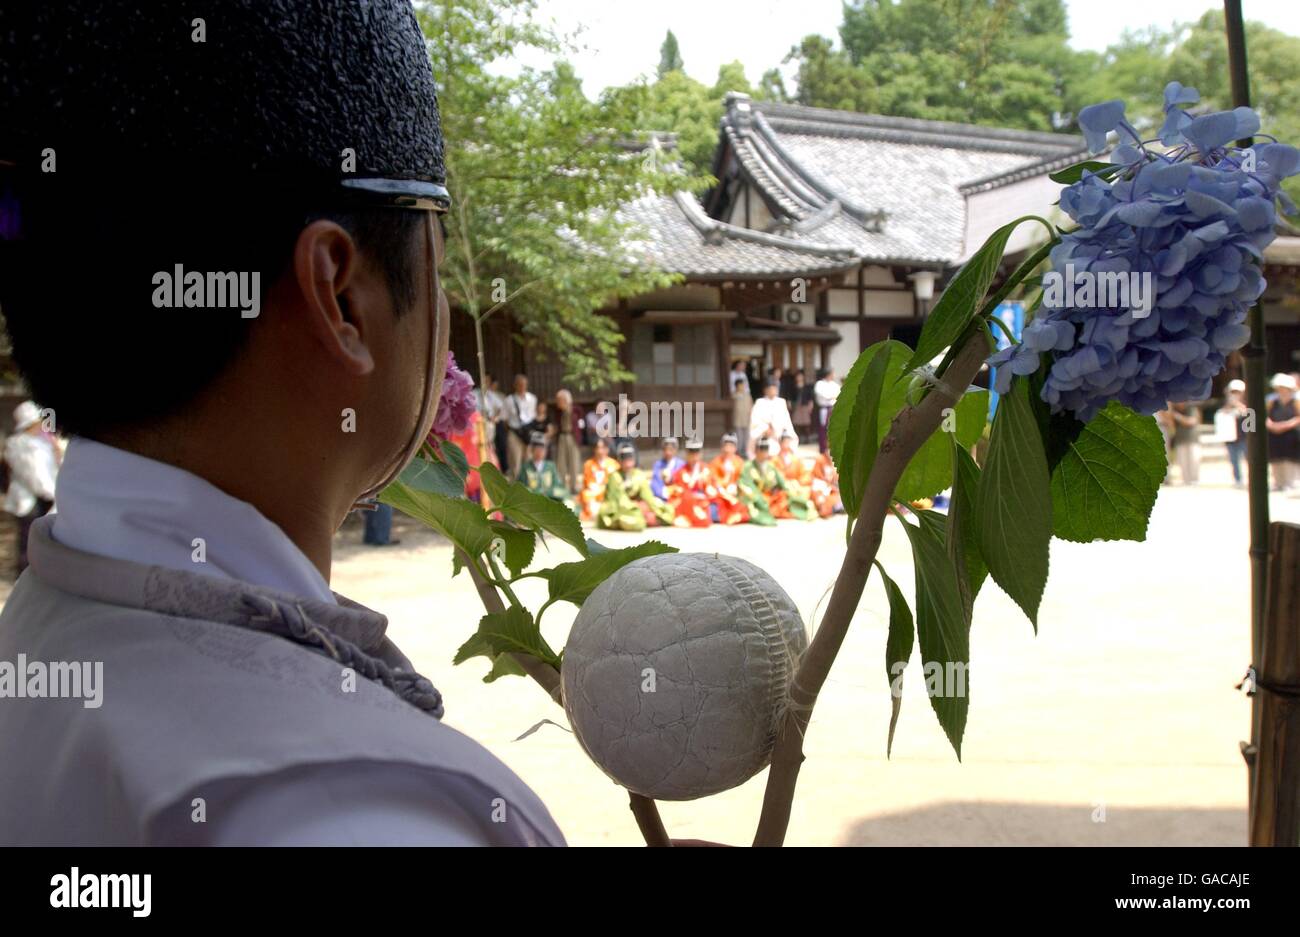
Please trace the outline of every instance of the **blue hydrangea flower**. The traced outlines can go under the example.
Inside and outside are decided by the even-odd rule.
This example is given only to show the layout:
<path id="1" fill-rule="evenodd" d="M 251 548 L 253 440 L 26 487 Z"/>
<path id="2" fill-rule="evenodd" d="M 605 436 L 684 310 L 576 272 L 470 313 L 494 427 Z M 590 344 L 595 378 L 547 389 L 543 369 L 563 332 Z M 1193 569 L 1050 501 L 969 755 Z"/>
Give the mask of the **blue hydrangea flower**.
<path id="1" fill-rule="evenodd" d="M 1041 393 L 1053 412 L 1068 411 L 1086 422 L 1113 400 L 1148 415 L 1174 402 L 1207 398 L 1227 355 L 1247 343 L 1246 312 L 1266 287 L 1260 268 L 1263 249 L 1275 238 L 1276 201 L 1291 213 L 1295 207 L 1280 189 L 1282 180 L 1300 172 L 1300 150 L 1274 142 L 1261 142 L 1244 151 L 1233 142 L 1258 133 L 1260 120 L 1250 108 L 1194 116 L 1182 107 L 1199 102 L 1197 90 L 1172 82 L 1165 88 L 1165 121 L 1158 135 L 1164 150 L 1153 149 L 1125 119 L 1123 102 L 1112 101 L 1082 109 L 1078 120 L 1093 153 L 1105 148 L 1109 132 L 1120 134 L 1110 162 L 1123 167 L 1117 174 L 1087 172 L 1061 192 L 1060 208 L 1078 224 L 1050 251 L 1051 270 L 1044 277 L 1044 300 L 1018 344 L 996 352 L 988 361 L 997 367 L 995 390 L 1006 393 L 1014 376 L 1035 373 L 1044 354 L 1051 363 Z M 1153 294 L 1145 307 L 1131 293 L 1090 296 L 1070 287 L 1101 281 L 1107 275 L 1150 284 Z"/>

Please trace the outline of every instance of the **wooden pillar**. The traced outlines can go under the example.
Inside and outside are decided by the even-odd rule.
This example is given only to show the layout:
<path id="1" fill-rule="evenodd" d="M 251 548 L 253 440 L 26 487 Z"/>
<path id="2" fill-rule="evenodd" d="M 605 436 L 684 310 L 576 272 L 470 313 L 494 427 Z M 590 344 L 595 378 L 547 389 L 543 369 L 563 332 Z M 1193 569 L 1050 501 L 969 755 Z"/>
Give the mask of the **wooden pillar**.
<path id="1" fill-rule="evenodd" d="M 1263 622 L 1257 660 L 1253 662 L 1257 689 L 1251 701 L 1260 735 L 1254 755 L 1250 825 L 1250 844 L 1257 846 L 1300 846 L 1300 525 L 1275 522 L 1269 527 L 1270 566 L 1268 571 Z"/>

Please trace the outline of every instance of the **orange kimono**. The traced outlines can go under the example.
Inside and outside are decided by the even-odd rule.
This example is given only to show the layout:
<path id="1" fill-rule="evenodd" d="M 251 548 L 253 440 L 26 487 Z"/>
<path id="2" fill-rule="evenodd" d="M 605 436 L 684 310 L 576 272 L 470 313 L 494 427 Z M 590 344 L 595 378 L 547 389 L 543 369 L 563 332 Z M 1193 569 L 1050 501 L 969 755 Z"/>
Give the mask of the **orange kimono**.
<path id="1" fill-rule="evenodd" d="M 671 481 L 670 489 L 676 494 L 671 503 L 675 513 L 674 526 L 704 528 L 712 524 L 710 506 L 717 499 L 718 493 L 709 464 L 702 461 L 694 465 L 687 464 L 678 469 Z"/>
<path id="2" fill-rule="evenodd" d="M 838 473 L 830 456 L 826 453 L 820 453 L 815 461 L 810 473 L 811 498 L 818 513 L 823 518 L 830 517 L 840 505 L 840 495 L 838 485 Z"/>
<path id="3" fill-rule="evenodd" d="M 792 494 L 808 496 L 812 480 L 812 472 L 798 452 L 782 450 L 772 458 L 789 485 Z"/>
<path id="4" fill-rule="evenodd" d="M 618 471 L 619 465 L 612 457 L 607 456 L 599 461 L 594 457 L 585 461 L 583 469 L 583 485 L 579 497 L 581 504 L 581 516 L 583 520 L 593 520 L 604 498 L 606 489 L 611 474 Z"/>
<path id="5" fill-rule="evenodd" d="M 739 481 L 745 462 L 739 455 L 728 456 L 720 454 L 710 462 L 709 466 L 717 492 L 717 496 L 713 503 L 717 505 L 719 522 L 728 525 L 749 521 L 749 510 L 740 499 Z"/>

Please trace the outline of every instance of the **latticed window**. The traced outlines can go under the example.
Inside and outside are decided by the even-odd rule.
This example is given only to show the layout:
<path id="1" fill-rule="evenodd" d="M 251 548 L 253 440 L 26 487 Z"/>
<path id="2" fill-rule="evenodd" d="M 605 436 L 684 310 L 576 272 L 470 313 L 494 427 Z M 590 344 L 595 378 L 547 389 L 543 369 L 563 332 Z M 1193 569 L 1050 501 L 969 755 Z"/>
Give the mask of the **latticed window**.
<path id="1" fill-rule="evenodd" d="M 717 355 L 716 332 L 713 324 L 683 324 L 639 323 L 632 327 L 629 343 L 633 370 L 637 383 L 671 387 L 711 387 L 717 382 Z"/>

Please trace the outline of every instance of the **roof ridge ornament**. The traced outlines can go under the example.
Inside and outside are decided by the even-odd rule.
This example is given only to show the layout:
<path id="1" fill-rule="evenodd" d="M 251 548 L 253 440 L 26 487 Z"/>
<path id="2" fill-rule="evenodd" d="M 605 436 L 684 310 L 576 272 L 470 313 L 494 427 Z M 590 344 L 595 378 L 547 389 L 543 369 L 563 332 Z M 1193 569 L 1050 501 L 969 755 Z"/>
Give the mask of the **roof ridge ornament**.
<path id="1" fill-rule="evenodd" d="M 738 127 L 748 129 L 752 122 L 753 110 L 751 96 L 745 92 L 735 91 L 728 91 L 724 97 L 724 109 L 727 113 L 735 115 L 735 121 Z"/>

